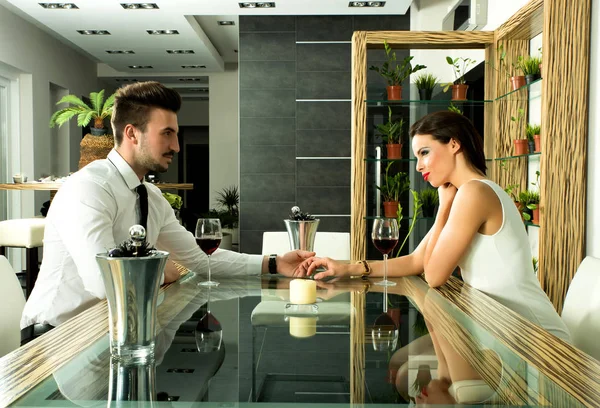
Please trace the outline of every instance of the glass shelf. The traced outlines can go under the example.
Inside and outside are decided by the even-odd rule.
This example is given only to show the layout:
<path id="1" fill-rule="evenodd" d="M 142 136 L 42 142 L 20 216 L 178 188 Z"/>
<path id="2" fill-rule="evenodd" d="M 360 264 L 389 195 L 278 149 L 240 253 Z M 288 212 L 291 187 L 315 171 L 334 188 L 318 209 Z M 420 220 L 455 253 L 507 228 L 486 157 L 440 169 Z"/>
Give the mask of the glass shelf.
<path id="1" fill-rule="evenodd" d="M 460 107 L 467 105 L 472 106 L 482 106 L 487 103 L 493 102 L 493 100 L 459 100 L 455 101 L 447 100 L 401 100 L 397 101 L 381 100 L 368 99 L 364 101 L 366 102 L 368 108 L 403 106 L 427 105 L 432 106 L 449 106 L 451 103 Z"/>
<path id="2" fill-rule="evenodd" d="M 374 220 L 384 218 L 388 218 L 390 217 L 378 216 L 367 216 L 362 219 L 369 220 Z M 417 221 L 422 220 L 435 220 L 435 217 L 417 217 Z M 414 218 L 412 217 L 404 217 L 403 220 L 411 220 Z"/>
<path id="3" fill-rule="evenodd" d="M 496 158 L 493 160 L 498 161 L 507 160 L 519 158 L 523 158 L 533 156 L 540 156 L 541 154 L 541 152 L 536 152 L 538 153 L 532 153 L 521 155 L 504 157 Z"/>
<path id="4" fill-rule="evenodd" d="M 520 99 L 525 99 L 529 100 L 536 99 L 541 97 L 541 85 L 542 77 L 530 83 L 515 90 L 511 91 L 494 99 L 497 101 L 507 98 L 513 99 L 515 96 L 517 100 Z M 525 92 L 530 91 L 527 93 Z"/>
<path id="5" fill-rule="evenodd" d="M 364 161 L 367 162 L 415 162 L 418 160 L 415 158 L 409 158 L 393 159 L 389 159 L 365 158 Z"/>
<path id="6" fill-rule="evenodd" d="M 538 227 L 539 229 L 540 225 L 536 224 L 535 224 L 532 222 L 528 221 L 524 221 L 524 224 L 527 226 Z"/>

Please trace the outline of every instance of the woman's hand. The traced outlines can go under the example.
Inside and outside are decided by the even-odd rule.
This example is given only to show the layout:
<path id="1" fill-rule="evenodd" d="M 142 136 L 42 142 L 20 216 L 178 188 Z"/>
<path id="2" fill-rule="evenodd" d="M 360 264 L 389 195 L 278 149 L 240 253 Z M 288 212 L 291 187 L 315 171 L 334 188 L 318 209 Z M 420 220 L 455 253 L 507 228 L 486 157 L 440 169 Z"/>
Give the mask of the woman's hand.
<path id="1" fill-rule="evenodd" d="M 458 190 L 455 186 L 449 183 L 444 184 L 438 187 L 439 202 L 440 206 L 440 210 L 449 211 L 452 205 L 454 199 Z"/>
<path id="2" fill-rule="evenodd" d="M 288 252 L 281 256 L 277 256 L 277 267 L 278 273 L 287 277 L 300 278 L 307 277 L 305 268 L 300 267 L 308 260 L 315 256 L 315 252 L 312 252 L 300 250 L 297 250 Z"/>
<path id="3" fill-rule="evenodd" d="M 301 273 L 305 273 L 307 276 L 314 275 L 314 279 L 322 279 L 329 276 L 343 277 L 350 275 L 349 264 L 338 262 L 330 258 L 320 258 L 314 257 L 306 260 L 299 266 Z M 316 270 L 320 267 L 324 267 L 328 270 L 321 272 L 315 274 Z"/>

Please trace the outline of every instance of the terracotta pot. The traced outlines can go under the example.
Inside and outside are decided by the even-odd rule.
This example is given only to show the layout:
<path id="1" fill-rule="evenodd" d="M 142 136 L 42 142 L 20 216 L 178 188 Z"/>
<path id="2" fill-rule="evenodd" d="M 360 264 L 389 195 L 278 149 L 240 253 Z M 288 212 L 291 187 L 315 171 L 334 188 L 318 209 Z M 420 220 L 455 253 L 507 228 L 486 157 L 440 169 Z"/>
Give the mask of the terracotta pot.
<path id="1" fill-rule="evenodd" d="M 398 201 L 386 201 L 383 203 L 384 209 L 384 216 L 387 218 L 396 218 L 397 216 L 398 205 Z"/>
<path id="2" fill-rule="evenodd" d="M 463 84 L 459 84 L 457 85 L 453 85 L 452 88 L 452 100 L 456 101 L 457 100 L 466 100 L 467 98 L 467 92 L 469 85 Z"/>
<path id="3" fill-rule="evenodd" d="M 519 140 L 514 140 L 514 145 L 515 149 L 514 150 L 514 154 L 515 156 L 528 154 L 528 143 L 527 139 L 517 139 Z"/>
<path id="4" fill-rule="evenodd" d="M 526 85 L 526 83 L 525 76 L 514 76 L 510 78 L 510 80 L 512 85 L 512 89 L 513 91 L 518 89 Z"/>
<path id="5" fill-rule="evenodd" d="M 80 142 L 80 159 L 78 168 L 80 169 L 93 161 L 100 159 L 105 159 L 114 146 L 114 139 L 112 135 L 96 136 L 92 136 L 91 134 L 87 134 Z"/>
<path id="6" fill-rule="evenodd" d="M 402 158 L 402 154 L 401 150 L 402 148 L 402 144 L 388 144 L 386 145 L 387 149 L 387 159 L 400 159 Z"/>
<path id="7" fill-rule="evenodd" d="M 534 141 L 535 147 L 534 152 L 536 153 L 541 152 L 541 142 L 540 135 L 534 135 Z"/>
<path id="8" fill-rule="evenodd" d="M 533 217 L 532 221 L 534 224 L 539 225 L 539 208 L 532 210 L 532 212 Z"/>
<path id="9" fill-rule="evenodd" d="M 387 86 L 387 90 L 388 100 L 401 100 L 402 98 L 402 86 L 394 85 L 396 86 Z"/>

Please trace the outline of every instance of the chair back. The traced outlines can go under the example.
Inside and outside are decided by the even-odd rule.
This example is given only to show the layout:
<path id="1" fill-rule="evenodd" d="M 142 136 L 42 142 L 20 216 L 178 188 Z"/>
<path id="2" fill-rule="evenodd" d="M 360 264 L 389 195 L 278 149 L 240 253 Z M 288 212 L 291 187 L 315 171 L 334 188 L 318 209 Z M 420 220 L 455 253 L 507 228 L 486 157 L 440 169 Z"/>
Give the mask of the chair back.
<path id="1" fill-rule="evenodd" d="M 314 249 L 318 257 L 328 257 L 339 260 L 346 260 L 350 259 L 350 234 L 346 232 L 317 232 L 315 239 Z M 263 232 L 262 255 L 275 254 L 281 255 L 290 251 L 290 242 L 286 231 L 279 231 L 275 232 Z"/>
<path id="2" fill-rule="evenodd" d="M 561 317 L 569 329 L 574 346 L 600 361 L 600 343 L 597 341 L 600 336 L 600 259 L 595 258 L 588 256 L 581 263 L 568 289 L 563 308 Z"/>
<path id="3" fill-rule="evenodd" d="M 12 267 L 5 256 L 0 256 L 0 299 L 2 299 L 2 307 L 0 313 L 0 357 L 4 356 L 20 346 L 20 323 L 21 317 L 25 304 L 25 298 L 19 281 Z"/>

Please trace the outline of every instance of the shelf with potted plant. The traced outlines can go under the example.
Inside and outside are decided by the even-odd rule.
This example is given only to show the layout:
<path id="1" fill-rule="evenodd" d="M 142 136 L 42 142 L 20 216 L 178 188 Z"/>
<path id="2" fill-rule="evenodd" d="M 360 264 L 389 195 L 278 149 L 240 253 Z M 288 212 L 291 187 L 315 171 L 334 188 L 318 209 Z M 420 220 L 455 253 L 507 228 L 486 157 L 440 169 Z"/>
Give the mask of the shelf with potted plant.
<path id="1" fill-rule="evenodd" d="M 402 83 L 413 73 L 426 68 L 426 66 L 418 64 L 413 67 L 411 62 L 414 57 L 410 56 L 405 57 L 401 63 L 397 62 L 396 53 L 391 48 L 387 41 L 384 41 L 384 47 L 387 60 L 383 63 L 381 67 L 377 66 L 371 66 L 369 69 L 378 73 L 383 77 L 387 84 L 386 88 L 387 92 L 388 100 L 401 100 L 402 90 Z"/>
<path id="2" fill-rule="evenodd" d="M 462 106 L 482 106 L 488 103 L 495 102 L 492 100 L 420 100 L 397 100 L 399 101 L 384 100 L 368 99 L 364 101 L 367 103 L 367 107 L 371 109 L 376 108 L 390 107 L 423 105 L 434 106 L 449 106 L 452 104 L 459 104 Z"/>
<path id="3" fill-rule="evenodd" d="M 495 101 L 499 101 L 508 98 L 512 100 L 525 100 L 529 101 L 541 98 L 541 89 L 542 79 L 540 78 L 535 80 L 528 84 L 526 84 L 516 90 L 512 90 L 495 98 Z"/>

